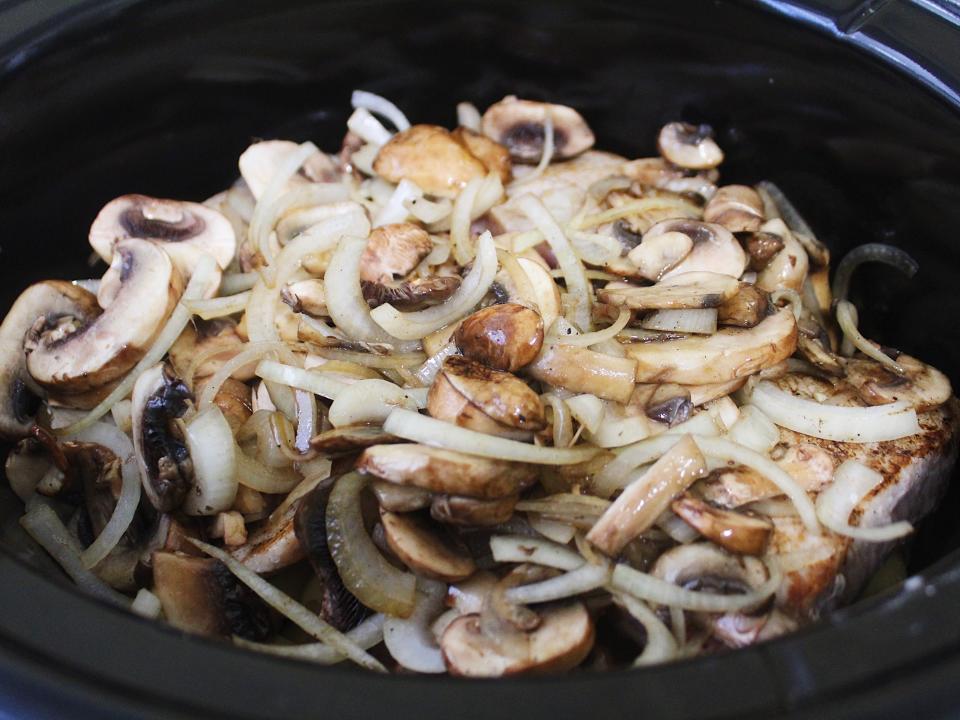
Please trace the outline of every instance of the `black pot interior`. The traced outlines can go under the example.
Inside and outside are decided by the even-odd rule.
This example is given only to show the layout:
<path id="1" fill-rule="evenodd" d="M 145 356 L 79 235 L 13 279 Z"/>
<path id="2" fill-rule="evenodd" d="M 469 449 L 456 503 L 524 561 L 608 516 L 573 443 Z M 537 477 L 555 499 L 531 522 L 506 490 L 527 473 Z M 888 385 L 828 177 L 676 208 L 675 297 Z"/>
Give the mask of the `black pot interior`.
<path id="1" fill-rule="evenodd" d="M 957 111 L 881 62 L 799 25 L 743 3 L 676 0 L 636 3 L 513 2 L 224 2 L 179 0 L 172 2 L 115 2 L 81 7 L 30 39 L 29 50 L 8 57 L 0 82 L 1 308 L 33 279 L 95 277 L 104 268 L 88 266 L 87 228 L 101 206 L 116 195 L 133 192 L 201 200 L 233 182 L 237 157 L 253 138 L 311 139 L 330 151 L 339 147 L 354 87 L 381 93 L 395 101 L 415 121 L 453 125 L 455 103 L 468 98 L 481 108 L 509 93 L 573 105 L 585 114 L 602 147 L 634 158 L 654 154 L 657 128 L 676 118 L 712 124 L 727 155 L 722 180 L 747 183 L 769 178 L 781 186 L 837 257 L 859 243 L 886 242 L 904 247 L 920 262 L 920 273 L 910 282 L 885 266 L 863 267 L 852 291 L 866 335 L 932 362 L 960 382 L 960 300 L 954 280 L 960 267 L 960 247 L 952 236 L 960 221 L 960 122 Z M 957 485 L 912 543 L 911 568 L 919 571 L 960 546 L 960 530 L 953 520 L 960 506 Z M 28 549 L 13 521 L 20 508 L 4 489 L 2 547 L 39 566 L 44 558 Z"/>

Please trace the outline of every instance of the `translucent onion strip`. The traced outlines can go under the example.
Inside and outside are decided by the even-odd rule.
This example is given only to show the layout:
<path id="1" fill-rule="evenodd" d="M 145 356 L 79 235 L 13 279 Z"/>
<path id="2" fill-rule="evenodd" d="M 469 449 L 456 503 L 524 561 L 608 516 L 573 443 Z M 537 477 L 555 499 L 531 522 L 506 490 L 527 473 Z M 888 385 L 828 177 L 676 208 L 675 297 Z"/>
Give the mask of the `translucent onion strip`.
<path id="1" fill-rule="evenodd" d="M 220 272 L 215 260 L 211 255 L 204 254 L 198 262 L 180 301 L 174 309 L 165 325 L 156 337 L 153 344 L 137 364 L 107 396 L 82 419 L 68 426 L 54 431 L 59 436 L 74 434 L 91 425 L 109 412 L 115 403 L 127 397 L 141 374 L 161 361 L 168 351 L 184 330 L 191 317 L 191 312 L 183 302 L 203 297 L 214 284 L 219 281 Z"/>
<path id="2" fill-rule="evenodd" d="M 595 590 L 604 586 L 611 580 L 611 569 L 608 564 L 596 565 L 586 563 L 578 568 L 559 576 L 543 581 L 512 588 L 506 591 L 506 598 L 511 602 L 521 604 L 528 604 L 548 602 L 568 598 Z"/>
<path id="3" fill-rule="evenodd" d="M 526 194 L 517 199 L 520 208 L 536 226 L 543 235 L 557 260 L 565 281 L 567 290 L 574 300 L 568 319 L 583 332 L 590 332 L 591 325 L 592 290 L 581 262 L 575 253 L 566 235 L 539 198 Z"/>
<path id="4" fill-rule="evenodd" d="M 225 381 L 241 368 L 259 360 L 268 354 L 282 352 L 286 348 L 281 342 L 267 342 L 265 343 L 249 343 L 245 345 L 243 350 L 225 362 L 204 385 L 204 389 L 198 400 L 198 408 L 202 410 L 212 405 L 216 396 Z M 193 373 L 188 373 L 192 378 Z"/>
<path id="5" fill-rule="evenodd" d="M 554 122 L 549 108 L 545 107 L 544 120 L 544 134 L 543 143 L 540 160 L 534 170 L 525 176 L 517 180 L 513 184 L 514 187 L 521 185 L 536 179 L 542 175 L 549 165 L 554 155 L 555 141 Z"/>
<path id="6" fill-rule="evenodd" d="M 435 447 L 458 451 L 466 454 L 510 461 L 557 465 L 576 464 L 588 460 L 598 452 L 597 448 L 586 446 L 567 448 L 542 447 L 490 435 L 470 430 L 408 410 L 398 408 L 392 411 L 382 427 L 386 433 Z"/>
<path id="7" fill-rule="evenodd" d="M 856 348 L 872 359 L 877 361 L 897 374 L 902 376 L 906 373 L 902 367 L 885 353 L 876 345 L 868 340 L 859 330 L 857 326 L 856 308 L 847 300 L 840 300 L 836 307 L 836 318 L 845 338 Z"/>
<path id="8" fill-rule="evenodd" d="M 640 324 L 642 328 L 652 330 L 708 335 L 715 333 L 717 329 L 718 310 L 714 307 L 704 309 L 663 309 L 654 311 L 642 320 Z"/>
<path id="9" fill-rule="evenodd" d="M 776 424 L 797 432 L 819 438 L 844 442 L 865 443 L 893 440 L 918 434 L 921 430 L 915 410 L 905 401 L 867 407 L 847 407 L 828 405 L 796 396 L 767 381 L 762 381 L 756 385 L 750 396 L 750 402 L 755 405 Z"/>
<path id="10" fill-rule="evenodd" d="M 473 103 L 464 101 L 457 104 L 456 109 L 458 125 L 477 132 L 481 132 L 481 115 L 476 107 Z"/>
<path id="11" fill-rule="evenodd" d="M 311 611 L 282 592 L 225 552 L 213 546 L 188 537 L 191 543 L 207 554 L 223 563 L 235 577 L 268 604 L 303 630 L 337 651 L 357 664 L 368 669 L 380 672 L 387 671 L 382 664 L 354 642 L 331 626 Z"/>
<path id="12" fill-rule="evenodd" d="M 232 295 L 208 299 L 202 299 L 188 300 L 184 303 L 191 313 L 207 320 L 218 318 L 242 312 L 246 308 L 251 294 L 249 290 Z"/>
<path id="13" fill-rule="evenodd" d="M 367 109 L 360 107 L 355 110 L 348 119 L 347 124 L 348 129 L 368 143 L 379 146 L 384 144 L 390 140 L 392 135 Z"/>
<path id="14" fill-rule="evenodd" d="M 553 447 L 563 448 L 568 447 L 573 443 L 573 425 L 570 412 L 564 400 L 555 393 L 548 393 L 540 397 L 552 410 L 552 417 L 551 421 L 553 434 Z"/>
<path id="15" fill-rule="evenodd" d="M 300 476 L 290 468 L 280 468 L 268 467 L 245 454 L 240 448 L 236 446 L 234 453 L 236 460 L 236 477 L 239 484 L 262 493 L 273 494 L 284 494 L 290 492 L 301 480 Z"/>
<path id="16" fill-rule="evenodd" d="M 412 410 L 425 406 L 426 397 L 425 392 L 415 393 L 411 390 L 405 390 L 385 380 L 377 379 L 365 379 L 349 385 L 339 392 L 329 408 L 328 419 L 335 428 L 359 424 L 382 424 L 394 408 L 402 407 Z M 417 397 L 418 393 L 423 399 Z"/>
<path id="17" fill-rule="evenodd" d="M 262 379 L 313 393 L 329 399 L 334 399 L 343 391 L 348 388 L 348 384 L 329 376 L 325 376 L 319 372 L 296 367 L 269 360 L 264 360 L 256 367 L 256 374 Z"/>
<path id="18" fill-rule="evenodd" d="M 602 330 L 579 334 L 565 335 L 550 341 L 566 345 L 585 346 L 592 346 L 613 339 L 625 328 L 631 317 L 631 313 L 629 309 L 622 307 L 616 321 L 608 327 Z"/>
<path id="19" fill-rule="evenodd" d="M 404 668 L 418 673 L 445 673 L 446 667 L 442 653 L 432 633 L 431 624 L 445 609 L 444 601 L 447 593 L 447 584 L 418 577 L 416 599 L 413 611 L 409 618 L 388 617 L 384 623 L 384 642 L 387 649 L 395 660 Z"/>
<path id="20" fill-rule="evenodd" d="M 404 113 L 393 103 L 382 96 L 363 90 L 354 90 L 351 96 L 351 104 L 354 109 L 362 108 L 387 118 L 399 132 L 409 128 L 410 124 Z"/>
<path id="21" fill-rule="evenodd" d="M 224 274 L 222 278 L 219 291 L 222 296 L 232 295 L 252 289 L 257 280 L 261 276 L 256 272 L 248 272 L 246 273 L 232 273 Z"/>
<path id="22" fill-rule="evenodd" d="M 232 642 L 239 647 L 267 654 L 294 659 L 304 660 L 323 665 L 333 665 L 346 659 L 344 655 L 325 643 L 311 643 L 295 645 L 283 645 L 252 642 L 239 637 L 234 637 Z M 345 634 L 346 638 L 361 648 L 367 650 L 383 641 L 383 628 L 385 616 L 381 614 L 374 614 Z"/>
<path id="23" fill-rule="evenodd" d="M 373 226 L 378 227 L 389 224 L 405 222 L 409 213 L 407 206 L 409 202 L 422 198 L 423 192 L 416 184 L 404 178 L 399 183 L 387 202 L 379 211 L 373 220 Z"/>
<path id="24" fill-rule="evenodd" d="M 207 516 L 228 510 L 233 504 L 238 490 L 236 466 L 236 446 L 231 428 L 219 407 L 211 406 L 194 417 L 185 427 L 185 437 L 194 471 L 194 485 L 188 493 L 183 504 L 183 511 L 189 515 Z"/>
<path id="25" fill-rule="evenodd" d="M 572 571 L 584 565 L 585 561 L 578 553 L 563 545 L 540 538 L 516 536 L 505 536 L 499 535 L 490 537 L 490 546 L 493 559 L 500 563 L 530 563 L 567 571 Z"/>
<path id="26" fill-rule="evenodd" d="M 667 662 L 677 657 L 678 653 L 677 641 L 667 627 L 653 611 L 642 601 L 635 598 L 629 594 L 620 593 L 617 597 L 618 601 L 622 603 L 627 612 L 643 625 L 646 635 L 646 642 L 642 652 L 633 663 L 635 667 L 651 665 Z M 671 618 L 675 608 L 671 608 Z M 676 613 L 682 618 L 682 613 Z"/>
<path id="27" fill-rule="evenodd" d="M 468 182 L 455 199 L 452 213 L 450 234 L 453 256 L 457 263 L 462 266 L 466 266 L 473 258 L 475 254 L 470 235 L 471 212 L 478 193 L 483 182 L 483 178 L 475 177 Z"/>
<path id="28" fill-rule="evenodd" d="M 883 483 L 884 478 L 882 474 L 854 460 L 846 460 L 835 471 L 833 482 L 817 496 L 816 507 L 819 519 L 826 527 L 837 534 L 868 542 L 888 542 L 905 536 L 913 532 L 913 526 L 908 521 L 899 521 L 882 526 L 868 527 L 851 525 L 849 521 L 850 515 L 863 499 Z"/>
<path id="29" fill-rule="evenodd" d="M 478 240 L 476 258 L 471 269 L 455 293 L 444 303 L 418 311 L 401 312 L 388 303 L 380 306 L 367 314 L 383 331 L 403 340 L 418 340 L 468 314 L 480 301 L 487 292 L 495 277 L 498 265 L 495 246 L 490 232 L 485 232 Z M 332 297 L 327 302 L 332 314 Z M 338 319 L 338 326 L 343 327 Z"/>
<path id="30" fill-rule="evenodd" d="M 443 365 L 446 358 L 459 352 L 453 342 L 449 342 L 437 352 L 425 361 L 421 367 L 415 372 L 415 378 L 423 387 L 428 387 L 432 384 Z"/>
<path id="31" fill-rule="evenodd" d="M 374 369 L 392 369 L 413 367 L 421 364 L 427 359 L 423 352 L 392 352 L 381 354 L 374 352 L 363 352 L 334 347 L 327 347 L 312 344 L 308 346 L 311 354 L 330 360 L 334 360 L 348 362 Z"/>

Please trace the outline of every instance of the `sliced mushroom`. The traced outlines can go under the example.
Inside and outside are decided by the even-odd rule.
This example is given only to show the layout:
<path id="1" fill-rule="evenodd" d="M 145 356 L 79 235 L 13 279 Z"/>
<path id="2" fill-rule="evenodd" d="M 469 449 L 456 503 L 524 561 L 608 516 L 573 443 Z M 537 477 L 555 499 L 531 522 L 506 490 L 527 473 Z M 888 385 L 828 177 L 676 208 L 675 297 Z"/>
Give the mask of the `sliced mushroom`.
<path id="1" fill-rule="evenodd" d="M 759 516 L 717 508 L 689 493 L 685 493 L 671 503 L 672 511 L 680 517 L 708 540 L 733 553 L 757 556 L 763 555 L 772 530 L 772 524 L 767 520 Z"/>
<path id="2" fill-rule="evenodd" d="M 446 601 L 447 606 L 453 608 L 462 615 L 480 613 L 488 596 L 499 581 L 499 577 L 488 571 L 479 571 L 465 581 L 449 585 Z"/>
<path id="3" fill-rule="evenodd" d="M 685 233 L 670 231 L 644 239 L 641 243 L 628 253 L 628 259 L 636 265 L 641 276 L 652 281 L 659 281 L 664 274 L 675 266 L 691 252 L 694 246 L 693 240 Z"/>
<path id="4" fill-rule="evenodd" d="M 729 275 L 710 272 L 697 271 L 674 275 L 654 285 L 645 287 L 627 286 L 618 282 L 612 283 L 598 293 L 598 297 L 609 304 L 641 310 L 656 309 L 689 309 L 718 308 L 735 296 L 741 288 L 741 283 L 735 278 Z"/>
<path id="5" fill-rule="evenodd" d="M 209 537 L 221 539 L 226 547 L 237 547 L 245 544 L 248 539 L 247 529 L 243 515 L 238 511 L 219 512 L 214 518 L 209 530 Z"/>
<path id="6" fill-rule="evenodd" d="M 66 318 L 70 318 L 81 327 L 93 321 L 100 312 L 94 295 L 79 287 L 65 281 L 44 281 L 30 286 L 17 299 L 0 325 L 0 438 L 13 439 L 25 436 L 33 423 L 33 417 L 39 407 L 40 390 L 27 372 L 24 351 L 25 337 L 40 317 L 44 318 L 44 323 L 52 325 Z"/>
<path id="7" fill-rule="evenodd" d="M 501 498 L 486 500 L 469 497 L 450 495 L 438 495 L 433 498 L 430 507 L 430 514 L 437 521 L 448 524 L 470 527 L 489 527 L 499 525 L 508 521 L 512 516 L 518 499 L 518 495 L 511 495 Z"/>
<path id="8" fill-rule="evenodd" d="M 809 310 L 803 308 L 798 324 L 798 354 L 819 369 L 828 375 L 839 377 L 844 376 L 844 366 L 841 358 L 833 352 L 829 333 L 820 324 Z"/>
<path id="9" fill-rule="evenodd" d="M 658 422 L 663 423 L 669 427 L 687 420 L 691 416 L 694 406 L 692 402 L 689 389 L 680 385 L 669 383 L 654 385 L 638 385 L 630 401 L 631 405 L 642 405 L 647 417 Z"/>
<path id="10" fill-rule="evenodd" d="M 241 154 L 238 162 L 240 172 L 254 198 L 258 199 L 272 179 L 278 167 L 287 155 L 298 148 L 297 143 L 285 140 L 268 140 L 253 143 Z M 340 173 L 333 160 L 319 151 L 307 159 L 287 183 L 287 190 L 297 185 L 312 182 L 332 182 L 339 179 Z"/>
<path id="11" fill-rule="evenodd" d="M 445 361 L 428 394 L 427 406 L 431 416 L 480 431 L 503 429 L 517 431 L 536 431 L 542 429 L 546 423 L 543 405 L 538 395 L 524 382 L 512 374 L 490 369 L 486 366 L 461 356 L 449 356 Z"/>
<path id="12" fill-rule="evenodd" d="M 388 284 L 361 282 L 363 296 L 371 308 L 387 303 L 394 305 L 397 309 L 417 309 L 426 304 L 437 304 L 445 301 L 456 292 L 462 280 L 455 276 L 432 276 Z"/>
<path id="13" fill-rule="evenodd" d="M 517 632 L 508 641 L 484 632 L 478 615 L 465 615 L 453 621 L 443 633 L 440 643 L 448 670 L 453 675 L 476 677 L 495 677 L 522 674 L 561 672 L 574 668 L 586 658 L 593 646 L 595 634 L 593 622 L 582 603 L 549 608 L 543 612 L 539 626 L 530 633 Z"/>
<path id="14" fill-rule="evenodd" d="M 952 391 L 950 380 L 938 370 L 910 356 L 900 353 L 896 358 L 896 362 L 904 371 L 904 375 L 897 375 L 876 361 L 867 359 L 852 359 L 845 362 L 846 379 L 854 387 L 866 403 L 876 405 L 902 401 L 907 402 L 920 413 L 940 406 L 950 398 Z"/>
<path id="15" fill-rule="evenodd" d="M 185 631 L 211 636 L 227 637 L 234 635 L 257 641 L 264 641 L 273 629 L 269 608 L 253 592 L 240 583 L 220 561 L 170 552 L 155 552 L 153 556 L 153 591 L 160 600 L 166 621 Z"/>
<path id="16" fill-rule="evenodd" d="M 304 313 L 312 317 L 320 317 L 327 316 L 326 298 L 323 281 L 315 278 L 310 278 L 288 284 L 281 291 L 281 300 L 295 313 Z"/>
<path id="17" fill-rule="evenodd" d="M 311 448 L 328 455 L 346 454 L 356 452 L 368 447 L 398 441 L 397 437 L 383 432 L 381 427 L 366 425 L 355 425 L 336 428 L 325 431 L 311 438 L 310 442 Z"/>
<path id="18" fill-rule="evenodd" d="M 554 145 L 554 158 L 558 160 L 571 158 L 591 148 L 596 140 L 593 133 L 579 112 L 567 106 L 519 99 L 511 95 L 490 106 L 483 115 L 481 125 L 483 134 L 507 148 L 514 160 L 524 163 L 537 163 L 543 152 L 546 119 L 548 112 L 553 125 Z"/>
<path id="19" fill-rule="evenodd" d="M 784 244 L 783 249 L 758 273 L 756 286 L 769 292 L 782 288 L 787 288 L 800 292 L 809 270 L 809 258 L 804 248 L 794 237 L 782 220 L 775 219 L 765 223 L 761 227 L 762 232 L 775 234 L 780 237 Z"/>
<path id="20" fill-rule="evenodd" d="M 387 543 L 395 555 L 417 575 L 446 582 L 458 582 L 465 579 L 474 573 L 477 567 L 470 555 L 462 548 L 456 547 L 450 539 L 444 538 L 419 515 L 407 513 L 400 514 L 381 510 L 380 515 Z"/>
<path id="21" fill-rule="evenodd" d="M 742 247 L 730 231 L 721 225 L 693 220 L 675 219 L 658 223 L 644 234 L 644 240 L 670 232 L 679 232 L 687 235 L 693 241 L 693 248 L 687 256 L 664 274 L 661 279 L 667 279 L 678 274 L 698 271 L 703 271 L 728 275 L 737 278 L 741 276 L 747 265 L 747 258 Z"/>
<path id="22" fill-rule="evenodd" d="M 376 479 L 371 485 L 371 489 L 378 501 L 380 507 L 384 510 L 403 513 L 412 512 L 429 507 L 433 499 L 433 494 L 427 490 L 420 488 L 402 485 Z"/>
<path id="23" fill-rule="evenodd" d="M 539 313 L 521 305 L 507 303 L 490 306 L 474 313 L 463 320 L 453 338 L 462 354 L 495 370 L 514 372 L 533 361 L 539 352 L 543 342 L 544 326 Z"/>
<path id="24" fill-rule="evenodd" d="M 533 260 L 520 256 L 517 261 L 529 281 L 529 287 L 526 291 L 530 296 L 524 295 L 505 270 L 501 270 L 496 276 L 491 290 L 498 302 L 517 304 L 536 308 L 541 317 L 544 330 L 548 330 L 562 311 L 560 289 L 544 266 Z"/>
<path id="25" fill-rule="evenodd" d="M 91 321 L 66 334 L 50 328 L 46 322 L 36 325 L 28 334 L 26 366 L 31 377 L 53 397 L 71 406 L 93 407 L 100 397 L 83 397 L 93 391 L 98 391 L 127 373 L 147 351 L 178 299 L 181 287 L 179 276 L 166 254 L 155 245 L 145 240 L 129 239 L 116 244 L 113 264 L 121 268 L 122 286 L 110 308 Z"/>
<path id="26" fill-rule="evenodd" d="M 144 490 L 151 504 L 160 512 L 169 512 L 180 506 L 193 482 L 193 466 L 178 420 L 187 410 L 187 400 L 191 398 L 189 390 L 182 382 L 168 374 L 162 365 L 157 365 L 142 374 L 134 386 L 132 397 L 132 434 Z"/>
<path id="27" fill-rule="evenodd" d="M 634 389 L 634 382 L 637 371 L 635 360 L 616 357 L 577 346 L 553 344 L 544 348 L 537 360 L 528 367 L 529 374 L 537 380 L 578 393 L 588 393 L 604 399 L 627 403 Z"/>
<path id="28" fill-rule="evenodd" d="M 749 328 L 756 326 L 767 314 L 769 306 L 769 301 L 766 293 L 752 285 L 742 283 L 737 293 L 732 297 L 721 303 L 719 307 L 717 320 L 718 324 Z"/>
<path id="29" fill-rule="evenodd" d="M 394 135 L 380 150 L 373 164 L 374 171 L 389 182 L 398 183 L 404 178 L 412 181 L 427 194 L 453 198 L 471 179 L 484 177 L 487 173 L 486 167 L 444 128 L 432 125 L 416 125 Z"/>
<path id="30" fill-rule="evenodd" d="M 749 258 L 749 269 L 756 272 L 761 272 L 768 266 L 773 259 L 784 247 L 784 241 L 780 236 L 769 232 L 758 231 L 749 233 L 743 241 L 744 246 Z"/>
<path id="31" fill-rule="evenodd" d="M 484 164 L 488 172 L 497 174 L 504 185 L 508 183 L 512 174 L 512 163 L 509 150 L 499 143 L 473 130 L 462 126 L 455 129 L 452 133 L 452 137 L 467 149 L 470 153 Z"/>
<path id="32" fill-rule="evenodd" d="M 692 169 L 711 169 L 721 164 L 725 156 L 714 140 L 712 127 L 704 124 L 696 125 L 680 122 L 670 122 L 662 128 L 658 137 L 658 149 L 665 159 L 677 166 Z"/>
<path id="33" fill-rule="evenodd" d="M 494 499 L 516 494 L 536 476 L 536 468 L 525 464 L 481 458 L 418 444 L 399 444 L 395 445 L 375 445 L 364 450 L 357 462 L 357 469 L 388 481 L 404 485 L 410 485 L 436 492 L 485 499 Z"/>
<path id="34" fill-rule="evenodd" d="M 636 189 L 643 192 L 652 188 L 678 193 L 698 195 L 708 201 L 718 191 L 715 184 L 718 178 L 718 172 L 713 169 L 694 172 L 682 169 L 665 161 L 662 157 L 636 159 L 622 165 L 622 173 L 640 186 Z"/>
<path id="35" fill-rule="evenodd" d="M 184 377 L 192 366 L 195 359 L 201 356 L 208 358 L 196 367 L 193 374 L 195 381 L 212 376 L 223 364 L 244 349 L 245 343 L 238 331 L 236 322 L 228 318 L 220 318 L 206 321 L 196 319 L 186 327 L 168 352 L 169 360 L 177 375 Z M 247 381 L 253 379 L 256 361 L 248 365 L 237 369 L 230 377 L 240 381 Z"/>
<path id="36" fill-rule="evenodd" d="M 377 283 L 386 283 L 406 276 L 433 250 L 433 244 L 427 232 L 416 225 L 404 222 L 385 225 L 373 229 L 361 258 L 360 277 L 362 281 Z"/>
<path id="37" fill-rule="evenodd" d="M 764 219 L 763 201 L 759 194 L 752 187 L 743 185 L 728 185 L 720 188 L 704 209 L 704 221 L 719 224 L 725 227 L 733 233 L 746 231 L 751 232 L 757 231 Z"/>
<path id="38" fill-rule="evenodd" d="M 766 318 L 752 329 L 722 328 L 712 336 L 693 336 L 685 339 L 651 343 L 637 343 L 623 346 L 627 355 L 637 361 L 636 382 L 671 382 L 690 385 L 721 383 L 750 375 L 764 368 L 773 366 L 792 355 L 796 348 L 797 328 L 792 310 L 785 308 Z"/>
<path id="39" fill-rule="evenodd" d="M 226 269 L 236 255 L 237 243 L 233 227 L 228 219 L 212 208 L 192 202 L 154 198 L 142 195 L 124 195 L 109 202 L 98 214 L 89 231 L 89 244 L 105 262 L 111 262 L 116 244 L 131 237 L 156 241 L 170 257 L 176 267 L 185 275 L 189 274 L 204 253 L 213 256 L 221 270 Z"/>
<path id="40" fill-rule="evenodd" d="M 707 541 L 677 546 L 665 552 L 658 558 L 651 571 L 654 576 L 687 589 L 712 591 L 723 594 L 743 593 L 761 586 L 770 576 L 762 560 L 748 556 L 733 555 Z"/>
<path id="41" fill-rule="evenodd" d="M 232 551 L 233 555 L 251 570 L 259 574 L 266 574 L 275 572 L 303 560 L 306 556 L 306 552 L 295 531 L 295 516 L 304 500 L 300 498 L 278 507 L 261 527 L 250 534 L 246 543 Z"/>

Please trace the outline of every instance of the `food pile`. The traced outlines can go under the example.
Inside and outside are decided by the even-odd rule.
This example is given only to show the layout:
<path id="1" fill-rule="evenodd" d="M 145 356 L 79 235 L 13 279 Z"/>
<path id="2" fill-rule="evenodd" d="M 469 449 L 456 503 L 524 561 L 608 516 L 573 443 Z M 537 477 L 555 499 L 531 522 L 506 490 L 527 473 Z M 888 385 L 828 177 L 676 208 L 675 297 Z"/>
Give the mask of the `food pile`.
<path id="1" fill-rule="evenodd" d="M 24 290 L 0 326 L 0 434 L 14 442 L 5 476 L 27 508 L 21 524 L 85 592 L 191 632 L 222 637 L 254 650 L 327 664 L 346 660 L 372 670 L 492 676 L 645 665 L 748 645 L 789 631 L 854 598 L 890 550 L 937 501 L 956 455 L 956 403 L 946 376 L 915 358 L 866 339 L 847 295 L 852 272 L 862 262 L 884 261 L 912 274 L 917 266 L 902 249 L 866 244 L 844 258 L 829 281 L 830 253 L 775 184 L 720 185 L 723 153 L 708 126 L 671 122 L 659 131 L 657 157 L 630 159 L 594 149 L 594 133 L 576 109 L 509 96 L 481 113 L 468 102 L 457 106 L 457 128 L 413 124 L 386 99 L 358 90 L 339 153 L 279 139 L 255 142 L 239 156 L 239 180 L 202 204 L 129 194 L 106 203 L 89 230 L 89 243 L 108 268 L 100 280 L 47 280 Z"/>

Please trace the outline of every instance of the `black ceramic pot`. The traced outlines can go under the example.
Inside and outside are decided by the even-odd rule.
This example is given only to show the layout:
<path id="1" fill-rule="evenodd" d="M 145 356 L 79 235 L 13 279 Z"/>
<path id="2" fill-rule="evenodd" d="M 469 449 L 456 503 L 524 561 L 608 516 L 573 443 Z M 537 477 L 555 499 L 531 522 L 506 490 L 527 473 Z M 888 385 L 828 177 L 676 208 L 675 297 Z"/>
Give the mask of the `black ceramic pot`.
<path id="1" fill-rule="evenodd" d="M 286 137 L 335 148 L 341 139 L 351 88 L 387 94 L 415 120 L 452 124 L 454 103 L 467 98 L 482 106 L 509 93 L 571 104 L 584 112 L 603 147 L 631 156 L 651 155 L 657 127 L 674 118 L 711 123 L 727 153 L 725 180 L 750 183 L 767 177 L 782 186 L 837 255 L 854 244 L 878 240 L 904 246 L 923 268 L 911 284 L 886 268 L 864 268 L 853 289 L 868 334 L 933 362 L 960 381 L 959 277 L 960 256 L 960 28 L 952 0 L 741 2 L 678 0 L 631 2 L 473 2 L 156 1 L 5 1 L 0 3 L 0 301 L 3 310 L 32 279 L 88 276 L 86 231 L 98 208 L 116 195 L 131 192 L 186 198 L 205 198 L 233 181 L 237 156 L 253 137 Z M 956 520 L 960 496 L 955 486 L 938 513 L 922 526 L 910 552 L 914 580 L 789 637 L 747 650 L 637 672 L 480 682 L 414 677 L 376 677 L 344 667 L 321 668 L 248 654 L 116 611 L 78 594 L 18 530 L 19 505 L 6 488 L 0 489 L 0 717 L 389 718 L 768 718 L 791 712 L 809 718 L 956 717 L 960 712 L 960 534 Z"/>

